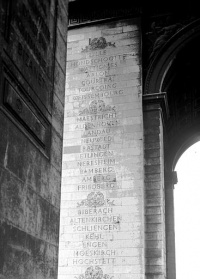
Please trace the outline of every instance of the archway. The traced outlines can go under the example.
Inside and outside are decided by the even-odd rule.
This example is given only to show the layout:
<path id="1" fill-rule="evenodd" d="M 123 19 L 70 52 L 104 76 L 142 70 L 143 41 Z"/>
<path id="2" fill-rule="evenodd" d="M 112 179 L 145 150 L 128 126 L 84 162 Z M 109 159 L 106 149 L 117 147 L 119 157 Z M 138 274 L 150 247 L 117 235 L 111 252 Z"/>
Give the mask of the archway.
<path id="1" fill-rule="evenodd" d="M 177 163 L 175 169 L 177 173 L 178 179 L 178 183 L 175 188 L 174 194 L 175 214 L 175 226 L 176 260 L 177 279 L 182 278 L 195 278 L 200 271 L 200 268 L 198 260 L 198 255 L 200 248 L 200 239 L 199 241 L 200 227 L 199 216 L 200 208 L 199 199 L 200 199 L 199 176 L 200 152 L 200 141 L 191 146 L 182 154 Z"/>
<path id="2" fill-rule="evenodd" d="M 160 203 L 160 209 L 163 215 L 161 223 L 164 227 L 165 235 L 162 239 L 162 242 L 166 242 L 166 251 L 163 247 L 162 253 L 166 255 L 166 262 L 167 278 L 172 279 L 176 278 L 175 248 L 174 219 L 174 185 L 177 181 L 176 173 L 174 169 L 178 159 L 183 152 L 192 144 L 199 139 L 200 131 L 199 127 L 200 121 L 200 86 L 198 80 L 198 67 L 200 60 L 200 55 L 198 50 L 200 45 L 199 41 L 200 31 L 200 21 L 196 21 L 191 24 L 183 28 L 172 37 L 162 48 L 152 62 L 146 77 L 144 101 L 144 115 L 149 114 L 144 117 L 144 123 L 146 126 L 146 144 L 147 146 L 151 135 L 149 126 L 152 121 L 157 121 L 158 128 L 158 141 L 153 143 L 157 146 L 157 151 L 160 157 L 159 165 L 154 163 L 154 169 L 160 177 L 160 185 L 164 184 L 164 191 L 160 190 L 161 194 Z M 146 152 L 145 159 L 148 165 L 149 156 Z M 155 131 L 155 124 L 152 124 L 151 130 Z M 147 228 L 147 239 L 149 233 Z M 148 238 L 146 241 L 148 247 Z"/>

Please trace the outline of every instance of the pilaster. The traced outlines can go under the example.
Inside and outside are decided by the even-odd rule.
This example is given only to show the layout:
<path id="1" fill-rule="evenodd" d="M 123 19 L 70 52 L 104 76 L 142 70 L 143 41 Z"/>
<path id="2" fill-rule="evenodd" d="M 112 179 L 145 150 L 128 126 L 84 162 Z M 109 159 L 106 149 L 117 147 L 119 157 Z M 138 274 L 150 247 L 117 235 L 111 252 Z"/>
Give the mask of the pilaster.
<path id="1" fill-rule="evenodd" d="M 167 264 L 166 268 L 167 276 L 168 279 L 175 279 L 176 277 L 176 269 L 175 248 L 175 233 L 174 212 L 174 186 L 177 182 L 177 174 L 174 170 L 169 172 L 165 172 L 165 214 L 166 222 L 165 220 L 166 228 L 166 260 Z"/>
<path id="2" fill-rule="evenodd" d="M 164 178 L 164 145 L 163 138 L 164 124 L 168 116 L 168 108 L 167 104 L 166 93 L 159 93 L 157 94 L 151 94 L 143 96 L 144 133 L 144 169 L 145 191 L 145 261 L 145 274 L 148 279 L 152 278 L 157 279 L 166 278 L 166 245 L 165 222 L 165 201 Z"/>

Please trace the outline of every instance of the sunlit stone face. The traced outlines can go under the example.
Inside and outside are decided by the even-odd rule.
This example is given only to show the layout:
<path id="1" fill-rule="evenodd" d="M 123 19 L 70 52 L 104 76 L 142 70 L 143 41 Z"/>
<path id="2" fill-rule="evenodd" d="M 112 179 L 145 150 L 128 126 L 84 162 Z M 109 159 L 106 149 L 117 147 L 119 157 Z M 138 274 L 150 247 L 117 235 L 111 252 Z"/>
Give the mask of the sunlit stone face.
<path id="1" fill-rule="evenodd" d="M 97 279 L 122 278 L 142 278 L 144 269 L 142 257 L 144 257 L 143 244 L 144 237 L 142 201 L 143 197 L 143 144 L 141 86 L 139 55 L 140 50 L 139 37 L 139 22 L 128 19 L 120 22 L 70 30 L 68 34 L 68 52 L 67 61 L 65 122 L 63 156 L 62 187 L 59 272 L 59 278 Z"/>

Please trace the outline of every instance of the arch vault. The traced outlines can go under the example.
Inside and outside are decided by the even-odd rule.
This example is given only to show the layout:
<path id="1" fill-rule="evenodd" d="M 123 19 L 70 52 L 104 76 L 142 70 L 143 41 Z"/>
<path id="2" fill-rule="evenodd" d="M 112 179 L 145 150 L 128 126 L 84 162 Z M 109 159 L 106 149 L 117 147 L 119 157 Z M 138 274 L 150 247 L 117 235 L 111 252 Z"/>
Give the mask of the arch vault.
<path id="1" fill-rule="evenodd" d="M 183 27 L 168 40 L 155 56 L 148 69 L 145 81 L 143 100 L 145 139 L 145 176 L 146 198 L 146 245 L 147 249 L 146 256 L 147 271 L 148 269 L 148 263 L 154 259 L 154 263 L 158 262 L 158 253 L 149 248 L 150 234 L 152 237 L 152 230 L 158 233 L 159 230 L 165 234 L 163 249 L 160 249 L 160 254 L 166 254 L 166 277 L 171 279 L 176 277 L 175 250 L 174 213 L 174 206 L 173 195 L 174 185 L 177 181 L 177 176 L 174 170 L 176 163 L 184 151 L 191 145 L 199 140 L 200 132 L 199 126 L 200 122 L 199 109 L 200 88 L 198 78 L 198 70 L 200 59 L 198 48 L 200 39 L 200 21 L 197 20 Z M 163 212 L 163 220 L 157 220 L 152 209 L 152 214 L 149 213 L 156 202 L 160 212 Z M 159 224 L 163 228 L 158 228 Z M 151 227 L 154 223 L 154 228 Z"/>

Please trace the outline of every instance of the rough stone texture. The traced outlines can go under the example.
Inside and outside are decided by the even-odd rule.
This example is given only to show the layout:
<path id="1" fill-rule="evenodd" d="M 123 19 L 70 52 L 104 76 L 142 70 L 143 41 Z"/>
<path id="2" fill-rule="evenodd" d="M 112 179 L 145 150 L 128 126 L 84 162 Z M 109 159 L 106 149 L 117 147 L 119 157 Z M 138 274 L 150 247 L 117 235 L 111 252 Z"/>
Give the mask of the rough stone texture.
<path id="1" fill-rule="evenodd" d="M 125 20 L 115 22 L 105 23 L 93 26 L 69 30 L 67 47 L 66 98 L 64 125 L 63 161 L 62 174 L 61 216 L 59 258 L 59 279 L 74 278 L 87 278 L 88 273 L 93 279 L 96 273 L 107 278 L 135 278 L 139 279 L 144 277 L 144 214 L 143 203 L 144 199 L 143 176 L 143 126 L 142 111 L 140 57 L 141 52 L 140 39 L 140 22 L 136 20 Z"/>
<path id="2" fill-rule="evenodd" d="M 175 231 L 174 210 L 174 184 L 175 182 L 171 179 L 169 180 L 165 179 L 165 198 L 166 210 L 165 208 L 166 214 L 166 256 L 167 264 L 166 269 L 167 277 L 170 278 L 176 278 L 176 265 L 175 244 Z"/>
<path id="3" fill-rule="evenodd" d="M 0 130 L 1 134 L 0 143 L 0 247 L 0 278 L 13 279 L 31 278 L 52 279 L 57 277 L 58 242 L 59 230 L 61 169 L 64 101 L 64 86 L 65 66 L 66 38 L 67 1 L 27 1 L 1 1 L 0 6 L 2 16 L 0 24 L 1 28 L 0 39 L 0 73 L 1 89 L 0 112 Z M 40 22 L 40 31 L 38 28 Z"/>
<path id="4" fill-rule="evenodd" d="M 146 226 L 145 231 L 145 245 L 146 251 L 145 256 L 146 260 L 145 265 L 145 270 L 146 278 L 150 279 L 151 278 L 158 279 L 166 277 L 166 259 L 165 216 L 165 206 L 164 199 L 165 201 L 164 188 L 164 170 L 163 139 L 163 130 L 162 115 L 160 105 L 155 103 L 155 104 L 150 103 L 144 105 L 144 147 L 145 169 L 145 222 Z"/>

